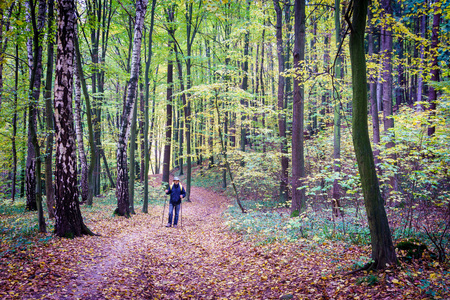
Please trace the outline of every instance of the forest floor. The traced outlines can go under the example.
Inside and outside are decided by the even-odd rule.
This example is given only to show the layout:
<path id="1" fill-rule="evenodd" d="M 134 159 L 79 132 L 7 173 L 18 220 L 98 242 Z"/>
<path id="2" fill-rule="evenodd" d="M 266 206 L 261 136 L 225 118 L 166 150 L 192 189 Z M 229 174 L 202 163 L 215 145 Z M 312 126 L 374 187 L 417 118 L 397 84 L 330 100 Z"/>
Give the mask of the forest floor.
<path id="1" fill-rule="evenodd" d="M 102 236 L 68 239 L 40 237 L 33 246 L 18 248 L 14 251 L 4 251 L 4 243 L 0 249 L 0 299 L 370 299 L 405 299 L 446 298 L 445 295 L 427 294 L 430 289 L 435 290 L 450 283 L 449 272 L 442 269 L 437 262 L 423 262 L 392 267 L 377 273 L 347 274 L 350 268 L 361 256 L 370 257 L 369 249 L 332 242 L 319 242 L 311 240 L 292 242 L 255 243 L 229 230 L 223 213 L 232 201 L 223 195 L 210 189 L 193 187 L 191 193 L 191 202 L 185 202 L 182 207 L 182 218 L 178 228 L 166 228 L 167 218 L 167 206 L 162 220 L 162 206 L 152 206 L 148 214 L 138 213 L 130 218 L 112 217 L 105 219 L 88 219 L 86 223 L 95 232 Z"/>

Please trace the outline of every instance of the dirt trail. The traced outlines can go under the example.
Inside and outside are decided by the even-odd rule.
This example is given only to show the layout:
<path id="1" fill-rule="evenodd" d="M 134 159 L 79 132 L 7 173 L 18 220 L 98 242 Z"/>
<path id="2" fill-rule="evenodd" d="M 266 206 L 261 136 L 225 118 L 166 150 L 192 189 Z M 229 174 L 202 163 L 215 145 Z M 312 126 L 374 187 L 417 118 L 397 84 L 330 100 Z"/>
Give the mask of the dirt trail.
<path id="1" fill-rule="evenodd" d="M 166 207 L 162 223 L 162 206 L 154 206 L 148 214 L 138 214 L 129 219 L 115 218 L 97 229 L 94 223 L 90 225 L 94 231 L 105 233 L 100 237 L 85 237 L 74 240 L 73 245 L 66 241 L 61 251 L 70 251 L 80 245 L 84 245 L 83 255 L 78 254 L 69 262 L 71 278 L 61 289 L 40 295 L 43 299 L 279 299 L 281 295 L 291 299 L 291 293 L 309 289 L 311 294 L 323 293 L 324 287 L 318 284 L 312 286 L 308 283 L 302 284 L 303 280 L 310 281 L 319 276 L 311 276 L 317 272 L 300 256 L 301 246 L 292 250 L 283 244 L 259 246 L 243 241 L 239 235 L 231 233 L 226 226 L 223 212 L 232 201 L 224 196 L 209 189 L 193 187 L 191 191 L 191 202 L 183 202 L 182 207 L 182 225 L 177 228 L 166 228 L 168 208 Z M 292 278 L 294 272 L 303 272 L 308 274 L 308 278 Z"/>
<path id="2" fill-rule="evenodd" d="M 129 220 L 117 218 L 112 226 L 118 229 L 96 238 L 90 238 L 90 244 L 86 250 L 87 260 L 81 260 L 71 280 L 64 289 L 55 292 L 51 297 L 57 299 L 74 299 L 135 298 L 148 299 L 159 298 L 172 299 L 178 294 L 196 286 L 205 272 L 203 265 L 211 256 L 218 257 L 224 255 L 223 250 L 235 242 L 233 236 L 228 233 L 222 217 L 222 213 L 230 203 L 229 199 L 204 188 L 193 187 L 191 191 L 191 202 L 183 202 L 182 207 L 182 218 L 179 222 L 179 228 L 165 228 L 161 220 L 163 207 L 159 206 L 152 208 L 149 214 L 140 214 L 133 216 Z M 165 206 L 164 225 L 167 221 L 168 206 Z"/>

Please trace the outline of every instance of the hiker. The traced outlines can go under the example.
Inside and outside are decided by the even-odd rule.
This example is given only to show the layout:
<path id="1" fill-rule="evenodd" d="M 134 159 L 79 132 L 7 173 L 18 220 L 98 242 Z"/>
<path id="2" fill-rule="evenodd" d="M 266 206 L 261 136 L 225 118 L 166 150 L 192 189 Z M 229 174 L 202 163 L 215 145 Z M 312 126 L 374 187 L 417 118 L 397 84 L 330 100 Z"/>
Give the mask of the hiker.
<path id="1" fill-rule="evenodd" d="M 172 187 L 171 185 L 169 189 L 165 190 L 165 194 L 170 194 L 170 201 L 169 210 L 168 223 L 165 227 L 171 227 L 172 225 L 173 211 L 175 207 L 175 216 L 173 224 L 173 227 L 177 227 L 178 220 L 179 216 L 179 212 L 182 199 L 186 196 L 186 192 L 184 188 L 179 181 L 179 177 L 174 177 Z"/>

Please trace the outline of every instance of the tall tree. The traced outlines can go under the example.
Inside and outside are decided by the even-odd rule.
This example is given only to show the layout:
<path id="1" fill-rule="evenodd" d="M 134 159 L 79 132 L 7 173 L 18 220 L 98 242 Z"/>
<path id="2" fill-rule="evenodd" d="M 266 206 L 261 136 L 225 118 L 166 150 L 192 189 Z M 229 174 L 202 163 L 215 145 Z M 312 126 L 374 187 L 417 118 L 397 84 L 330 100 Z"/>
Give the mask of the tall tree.
<path id="1" fill-rule="evenodd" d="M 372 256 L 373 262 L 367 266 L 376 269 L 383 268 L 388 264 L 392 264 L 396 262 L 396 255 L 391 236 L 389 225 L 379 187 L 368 130 L 367 109 L 367 84 L 366 61 L 364 47 L 364 37 L 366 22 L 367 9 L 369 0 L 353 1 L 353 18 L 349 25 L 351 29 L 350 39 L 349 43 L 352 75 L 352 86 L 353 96 L 352 105 L 353 109 L 352 120 L 353 141 L 358 167 L 371 236 Z"/>
<path id="2" fill-rule="evenodd" d="M 172 110 L 173 78 L 173 60 L 172 56 L 173 54 L 174 44 L 173 37 L 175 33 L 174 23 L 174 6 L 171 5 L 166 11 L 168 24 L 167 30 L 169 34 L 168 48 L 170 52 L 168 60 L 167 71 L 167 85 L 166 102 L 167 100 L 166 109 L 166 119 L 165 138 L 163 164 L 163 169 L 162 180 L 163 184 L 169 184 L 170 162 L 171 147 L 172 125 Z"/>
<path id="3" fill-rule="evenodd" d="M 380 134 L 379 119 L 378 114 L 379 112 L 377 102 L 377 79 L 372 76 L 370 83 L 370 100 L 372 121 L 373 137 L 373 141 L 376 147 L 378 147 L 380 140 Z M 373 24 L 371 20 L 372 18 L 372 13 L 370 8 L 368 8 L 368 21 L 369 25 L 368 42 L 368 53 L 370 58 L 373 63 L 374 60 L 374 33 L 375 29 Z M 374 149 L 375 164 L 378 164 L 378 159 L 379 149 Z"/>
<path id="4" fill-rule="evenodd" d="M 54 196 L 52 164 L 53 140 L 53 123 L 52 92 L 53 73 L 54 39 L 55 38 L 53 33 L 54 29 L 54 0 L 48 0 L 48 30 L 47 28 L 48 37 L 47 64 L 46 81 L 44 93 L 44 97 L 46 110 L 46 124 L 47 134 L 46 141 L 45 164 L 45 178 L 46 196 L 49 218 L 54 218 Z"/>
<path id="5" fill-rule="evenodd" d="M 148 0 L 136 0 L 136 16 L 135 20 L 133 44 L 130 80 L 129 79 L 126 101 L 124 105 L 124 109 L 121 120 L 117 150 L 117 181 L 116 194 L 118 207 L 117 207 L 116 211 L 118 215 L 129 217 L 130 212 L 129 203 L 128 173 L 127 162 L 127 144 L 130 131 L 130 123 L 133 109 L 136 102 L 137 87 L 139 75 L 140 60 L 142 36 L 142 31 L 144 24 Z"/>
<path id="6" fill-rule="evenodd" d="M 306 41 L 305 26 L 305 0 L 295 0 L 294 8 L 295 14 L 294 36 L 295 36 L 293 59 L 294 59 L 294 68 L 295 72 L 294 81 L 293 112 L 292 135 L 292 204 L 291 211 L 296 214 L 306 209 L 306 201 L 305 190 L 301 187 L 305 176 L 304 155 L 304 138 L 303 134 L 304 124 L 304 107 L 303 66 L 305 58 L 305 45 Z"/>
<path id="7" fill-rule="evenodd" d="M 439 81 L 439 76 L 438 53 L 438 49 L 440 26 L 441 12 L 440 1 L 434 0 L 434 12 L 432 28 L 431 47 L 430 51 L 431 53 L 431 76 L 430 80 L 433 82 Z M 431 85 L 429 88 L 428 100 L 430 105 L 431 116 L 435 115 L 437 95 L 435 88 Z M 428 129 L 428 136 L 434 135 L 435 131 L 435 126 L 433 123 Z"/>
<path id="8" fill-rule="evenodd" d="M 144 158 L 145 162 L 144 163 L 144 196 L 143 207 L 142 211 L 147 214 L 148 210 L 148 174 L 149 170 L 150 150 L 148 137 L 149 131 L 149 87 L 150 85 L 149 72 L 151 64 L 152 52 L 153 36 L 154 20 L 156 4 L 156 0 L 152 0 L 151 17 L 149 34 L 148 43 L 148 58 L 146 62 L 145 71 L 145 76 L 144 83 L 145 87 L 144 114 L 144 121 L 145 123 L 143 132 L 144 140 L 143 144 Z M 154 111 L 152 111 L 152 121 L 154 117 Z M 153 120 L 151 125 L 153 127 Z"/>
<path id="9" fill-rule="evenodd" d="M 288 167 L 289 163 L 286 134 L 286 118 L 284 106 L 285 77 L 283 76 L 284 70 L 284 59 L 283 36 L 282 30 L 283 26 L 282 10 L 281 9 L 279 0 L 275 0 L 273 1 L 276 14 L 276 36 L 277 44 L 278 66 L 278 92 L 277 96 L 278 101 L 277 105 L 278 111 L 278 124 L 279 134 L 281 141 L 281 169 L 280 176 L 281 174 L 280 183 L 280 202 L 283 202 L 287 201 L 289 193 L 288 188 Z"/>
<path id="10" fill-rule="evenodd" d="M 78 157 L 80 162 L 81 174 L 80 182 L 81 198 L 82 202 L 87 202 L 89 197 L 88 171 L 88 168 L 86 154 L 84 149 L 83 132 L 81 116 L 81 86 L 80 71 L 77 65 L 75 65 L 74 78 L 75 76 L 75 110 L 74 117 L 77 143 L 78 145 Z M 75 54 L 75 56 L 79 54 Z"/>
<path id="11" fill-rule="evenodd" d="M 334 110 L 334 144 L 333 151 L 334 167 L 333 165 L 334 172 L 341 172 L 340 164 L 341 165 L 340 157 L 341 159 L 341 114 L 340 116 L 341 102 L 339 96 L 335 94 L 338 97 L 335 97 Z M 340 6 L 340 0 L 335 0 L 335 26 L 336 48 L 340 50 L 340 46 L 342 39 L 341 33 L 341 29 Z M 332 203 L 334 216 L 339 216 L 341 212 L 340 207 L 340 186 L 337 178 L 333 183 Z M 335 72 L 335 76 L 337 80 L 337 91 L 342 83 L 340 82 L 343 78 L 342 67 L 342 57 L 341 53 L 336 53 Z"/>
<path id="12" fill-rule="evenodd" d="M 11 3 L 9 9 L 5 10 L 9 2 L 5 1 L 0 4 L 0 108 L 1 110 L 3 95 L 3 76 L 4 56 L 7 48 L 8 42 L 8 36 L 7 34 L 10 28 L 12 11 L 15 5 L 14 1 Z M 5 12 L 9 12 L 6 15 Z"/>
<path id="13" fill-rule="evenodd" d="M 31 55 L 32 59 L 32 66 L 29 89 L 30 93 L 28 111 L 29 111 L 28 134 L 27 177 L 27 209 L 32 210 L 38 210 L 38 214 L 39 232 L 45 232 L 46 230 L 42 207 L 41 176 L 41 164 L 40 147 L 37 135 L 37 110 L 41 84 L 40 80 L 42 73 L 42 55 L 43 49 L 41 41 L 41 37 L 45 25 L 46 11 L 46 0 L 40 0 L 38 7 L 38 16 L 36 17 L 35 3 L 31 0 L 29 2 L 29 11 L 31 19 L 31 23 L 33 30 L 33 41 L 32 39 L 33 50 Z"/>
<path id="14" fill-rule="evenodd" d="M 58 0 L 58 32 L 57 57 L 55 71 L 55 92 L 54 96 L 56 156 L 55 163 L 55 232 L 58 236 L 70 238 L 84 234 L 93 234 L 84 224 L 80 211 L 78 198 L 76 153 L 75 134 L 73 123 L 72 101 L 74 64 L 73 66 L 75 47 L 75 30 L 76 26 L 75 5 L 74 0 Z"/>
<path id="15" fill-rule="evenodd" d="M 189 91 L 192 86 L 192 47 L 197 33 L 204 16 L 204 14 L 199 12 L 198 13 L 194 21 L 193 7 L 194 5 L 193 1 L 186 1 L 186 11 L 185 15 L 186 21 L 186 39 L 187 44 L 186 71 L 186 89 Z M 187 165 L 186 174 L 186 201 L 190 201 L 192 175 L 191 140 L 192 142 L 191 133 L 191 107 L 190 94 L 186 91 L 186 103 L 183 102 L 184 108 L 186 135 L 186 161 Z M 202 1 L 198 1 L 198 7 L 199 11 L 203 3 Z"/>
<path id="16" fill-rule="evenodd" d="M 79 40 L 76 33 L 75 35 L 75 57 L 76 63 L 77 77 L 80 81 L 83 93 L 86 106 L 86 116 L 88 128 L 88 134 L 90 149 L 90 163 L 88 171 L 87 179 L 88 187 L 87 204 L 91 206 L 93 202 L 94 188 L 94 180 L 93 176 L 97 158 L 96 153 L 97 153 L 96 146 L 94 139 L 94 131 L 91 112 L 91 103 L 82 67 L 81 55 L 79 47 Z M 82 199 L 84 199 L 83 192 L 82 190 Z M 82 171 L 82 182 L 83 180 L 83 169 Z M 81 115 L 80 118 L 81 121 Z"/>

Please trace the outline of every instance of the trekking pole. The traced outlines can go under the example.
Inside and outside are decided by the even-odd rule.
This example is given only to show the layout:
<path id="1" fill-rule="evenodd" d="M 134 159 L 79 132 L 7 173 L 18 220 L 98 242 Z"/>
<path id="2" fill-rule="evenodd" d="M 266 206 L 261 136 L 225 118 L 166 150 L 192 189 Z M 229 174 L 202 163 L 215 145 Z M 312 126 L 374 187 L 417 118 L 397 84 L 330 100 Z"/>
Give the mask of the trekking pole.
<path id="1" fill-rule="evenodd" d="M 166 203 L 166 200 L 164 200 L 164 206 L 162 216 L 162 226 L 164 226 L 164 215 Z"/>
<path id="2" fill-rule="evenodd" d="M 182 224 L 182 202 L 181 200 L 180 207 L 180 227 L 182 228 L 183 227 Z"/>

